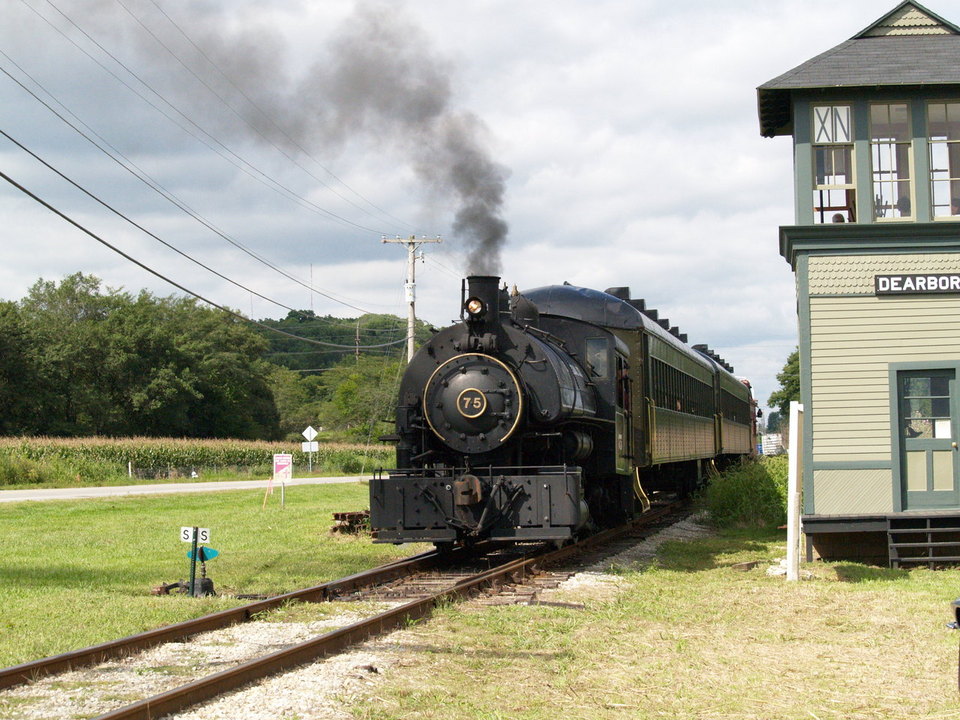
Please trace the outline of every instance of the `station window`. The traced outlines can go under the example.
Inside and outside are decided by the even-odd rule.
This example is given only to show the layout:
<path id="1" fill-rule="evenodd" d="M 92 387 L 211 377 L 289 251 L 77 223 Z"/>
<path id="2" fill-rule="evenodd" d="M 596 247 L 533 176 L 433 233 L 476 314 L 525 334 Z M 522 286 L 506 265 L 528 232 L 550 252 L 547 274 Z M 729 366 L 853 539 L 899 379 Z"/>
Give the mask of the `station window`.
<path id="1" fill-rule="evenodd" d="M 960 217 L 960 102 L 937 102 L 928 104 L 927 132 L 930 152 L 930 174 L 933 217 L 938 218 Z"/>
<path id="2" fill-rule="evenodd" d="M 813 193 L 814 223 L 856 222 L 855 188 L 853 154 L 852 116 L 851 107 L 846 105 L 813 106 L 813 119 L 814 186 Z"/>
<path id="3" fill-rule="evenodd" d="M 902 219 L 913 217 L 911 188 L 910 153 L 912 137 L 908 107 L 905 103 L 871 104 L 870 111 L 870 142 L 874 203 L 874 217 L 878 220 Z"/>

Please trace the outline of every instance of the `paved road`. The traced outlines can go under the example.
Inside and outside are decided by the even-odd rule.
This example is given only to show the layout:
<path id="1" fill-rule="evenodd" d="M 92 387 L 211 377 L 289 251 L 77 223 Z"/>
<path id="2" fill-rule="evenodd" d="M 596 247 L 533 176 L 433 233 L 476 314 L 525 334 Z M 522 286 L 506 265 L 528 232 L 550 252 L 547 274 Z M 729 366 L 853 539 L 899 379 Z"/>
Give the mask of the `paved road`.
<path id="1" fill-rule="evenodd" d="M 0 490 L 0 502 L 12 502 L 42 500 L 98 498 L 119 496 L 188 493 L 264 488 L 268 486 L 269 480 L 252 480 L 248 481 L 193 482 L 104 487 L 89 487 L 54 489 Z M 348 477 L 300 478 L 293 479 L 284 483 L 288 486 L 311 484 L 322 484 L 359 482 L 367 478 L 357 476 Z"/>

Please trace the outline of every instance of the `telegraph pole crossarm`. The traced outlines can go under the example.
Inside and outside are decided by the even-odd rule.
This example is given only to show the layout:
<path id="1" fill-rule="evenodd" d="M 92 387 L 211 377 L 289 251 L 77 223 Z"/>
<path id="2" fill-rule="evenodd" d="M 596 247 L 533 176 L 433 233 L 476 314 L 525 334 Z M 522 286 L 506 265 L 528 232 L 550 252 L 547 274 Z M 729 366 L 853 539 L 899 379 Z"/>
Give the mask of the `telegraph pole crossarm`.
<path id="1" fill-rule="evenodd" d="M 407 351 L 407 361 L 412 360 L 415 350 L 415 250 L 421 244 L 442 242 L 442 237 L 431 238 L 410 236 L 409 238 L 388 238 L 383 236 L 382 243 L 406 244 L 408 255 L 408 262 L 407 277 L 405 285 L 405 295 L 408 306 Z"/>

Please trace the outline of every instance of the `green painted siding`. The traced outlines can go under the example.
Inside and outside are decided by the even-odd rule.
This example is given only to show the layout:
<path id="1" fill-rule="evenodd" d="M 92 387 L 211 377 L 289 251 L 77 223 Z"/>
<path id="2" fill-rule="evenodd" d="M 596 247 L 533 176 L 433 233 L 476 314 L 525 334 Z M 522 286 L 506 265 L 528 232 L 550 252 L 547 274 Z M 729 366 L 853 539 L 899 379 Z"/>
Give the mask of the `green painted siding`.
<path id="1" fill-rule="evenodd" d="M 893 511 L 891 490 L 892 480 L 892 471 L 888 469 L 815 470 L 813 483 L 816 500 L 816 515 L 837 515 L 887 513 Z"/>
<path id="2" fill-rule="evenodd" d="M 660 360 L 682 372 L 712 386 L 713 386 L 713 375 L 711 369 L 703 363 L 698 362 L 676 348 L 652 334 L 649 334 L 649 349 L 650 357 Z"/>
<path id="3" fill-rule="evenodd" d="M 655 408 L 655 426 L 653 456 L 653 464 L 681 461 L 712 456 L 715 452 L 715 425 L 713 419 L 692 416 L 661 408 Z"/>
<path id="4" fill-rule="evenodd" d="M 960 254 L 947 253 L 913 252 L 878 255 L 813 256 L 809 258 L 809 295 L 834 295 L 861 294 L 872 298 L 874 293 L 874 274 L 919 273 L 929 272 L 938 273 L 960 272 Z M 889 312 L 898 312 L 901 307 L 892 307 Z M 903 322 L 911 320 L 908 315 Z M 887 298 L 886 303 L 893 299 Z"/>
<path id="5" fill-rule="evenodd" d="M 960 359 L 960 296 L 874 297 L 873 292 L 874 274 L 960 271 L 960 253 L 914 253 L 904 254 L 822 256 L 809 258 L 809 262 L 810 407 L 813 463 L 860 461 L 892 463 L 891 448 L 889 365 L 895 362 L 950 360 Z M 853 505 L 842 510 L 825 511 L 846 497 L 841 491 L 826 491 L 826 481 L 814 479 L 816 513 L 865 512 L 866 499 L 860 505 L 850 496 Z M 852 472 L 839 470 L 828 476 L 843 486 L 836 473 Z M 888 503 L 893 491 L 888 485 L 886 496 Z"/>

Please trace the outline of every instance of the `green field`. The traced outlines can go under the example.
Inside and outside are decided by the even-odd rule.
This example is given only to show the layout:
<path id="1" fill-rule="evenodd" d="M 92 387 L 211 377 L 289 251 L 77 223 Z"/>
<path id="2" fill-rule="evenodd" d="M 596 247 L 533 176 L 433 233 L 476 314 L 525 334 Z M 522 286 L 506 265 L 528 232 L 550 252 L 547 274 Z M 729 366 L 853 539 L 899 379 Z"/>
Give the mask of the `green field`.
<path id="1" fill-rule="evenodd" d="M 1 437 L 0 442 L 0 485 L 7 489 L 95 486 L 177 481 L 198 477 L 202 480 L 265 479 L 271 476 L 273 454 L 288 453 L 293 456 L 294 477 L 348 475 L 368 475 L 378 468 L 390 466 L 394 461 L 394 450 L 383 445 L 331 442 L 323 442 L 311 457 L 301 451 L 299 443 L 208 439 L 160 438 L 107 438 Z"/>
<path id="2" fill-rule="evenodd" d="M 412 546 L 372 545 L 368 536 L 331 535 L 331 512 L 360 510 L 369 507 L 366 483 L 287 487 L 284 508 L 277 490 L 263 508 L 264 490 L 103 500 L 27 502 L 0 504 L 0 666 L 6 666 L 89 645 L 248 602 L 230 597 L 237 594 L 278 593 L 341 577 L 423 549 Z M 153 597 L 151 587 L 189 577 L 188 543 L 180 542 L 180 526 L 198 526 L 211 529 L 211 546 L 222 554 L 208 563 L 208 574 L 214 581 L 219 597 L 198 599 L 177 595 Z"/>
<path id="3" fill-rule="evenodd" d="M 655 567 L 625 565 L 611 569 L 619 588 L 601 593 L 585 585 L 554 598 L 570 605 L 507 606 L 457 605 L 444 608 L 431 621 L 417 624 L 384 650 L 385 679 L 348 708 L 358 720 L 648 720 L 864 720 L 960 718 L 960 695 L 957 688 L 957 632 L 946 629 L 953 599 L 960 595 L 960 572 L 874 568 L 848 563 L 806 565 L 802 582 L 790 583 L 765 571 L 785 555 L 783 532 L 727 531 L 715 537 L 663 545 Z M 758 562 L 752 570 L 737 569 L 736 564 Z"/>
<path id="4" fill-rule="evenodd" d="M 653 718 L 805 719 L 960 718 L 960 695 L 957 691 L 957 633 L 947 630 L 952 601 L 960 595 L 960 570 L 893 570 L 850 563 L 805 564 L 802 581 L 793 584 L 766 573 L 786 552 L 782 530 L 724 529 L 707 538 L 664 544 L 653 567 L 623 563 L 607 568 L 616 588 L 598 593 L 587 586 L 555 598 L 571 605 L 510 606 L 448 605 L 386 646 L 385 672 L 366 692 L 351 697 L 348 710 L 360 720 L 505 718 L 521 720 Z M 242 603 L 230 595 L 291 590 L 349 574 L 424 548 L 373 545 L 367 536 L 330 535 L 331 512 L 367 508 L 365 484 L 288 487 L 284 508 L 275 493 L 264 508 L 262 490 L 76 502 L 51 501 L 0 505 L 0 604 L 0 664 L 8 665 L 80 647 Z M 187 577 L 187 544 L 179 541 L 180 526 L 207 526 L 221 555 L 208 565 L 221 597 L 151 596 L 153 586 Z"/>

